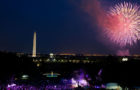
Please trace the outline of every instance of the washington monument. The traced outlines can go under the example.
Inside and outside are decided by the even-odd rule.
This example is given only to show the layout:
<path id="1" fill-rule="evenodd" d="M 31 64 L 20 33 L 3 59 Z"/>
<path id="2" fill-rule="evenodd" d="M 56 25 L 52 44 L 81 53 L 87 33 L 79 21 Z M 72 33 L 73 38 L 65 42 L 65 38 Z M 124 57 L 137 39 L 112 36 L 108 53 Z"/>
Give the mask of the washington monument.
<path id="1" fill-rule="evenodd" d="M 32 57 L 36 57 L 36 32 L 34 32 L 33 39 L 33 46 Z"/>

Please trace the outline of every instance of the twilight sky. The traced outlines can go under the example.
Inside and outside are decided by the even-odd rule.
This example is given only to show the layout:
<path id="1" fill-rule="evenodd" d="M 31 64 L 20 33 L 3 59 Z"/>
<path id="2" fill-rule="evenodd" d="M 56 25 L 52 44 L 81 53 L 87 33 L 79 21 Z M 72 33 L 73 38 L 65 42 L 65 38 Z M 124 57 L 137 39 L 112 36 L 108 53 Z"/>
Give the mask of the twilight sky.
<path id="1" fill-rule="evenodd" d="M 33 32 L 36 31 L 37 33 L 37 52 L 40 53 L 51 53 L 49 52 L 58 53 L 94 53 L 105 54 L 116 53 L 116 47 L 111 45 L 108 42 L 107 44 L 100 38 L 99 33 L 99 28 L 96 23 L 96 20 L 92 19 L 91 18 L 78 4 L 80 0 L 27 0 L 0 0 L 0 51 L 4 51 L 4 50 L 12 52 L 31 52 L 32 50 L 32 46 Z M 108 8 L 107 7 L 119 2 L 124 1 L 124 0 L 99 0 L 104 8 Z M 140 42 L 139 40 L 138 44 L 130 48 L 131 53 L 140 53 Z M 133 2 L 138 3 L 140 6 L 140 1 L 138 0 L 133 0 Z M 132 3 L 132 0 L 125 0 L 126 1 L 131 1 Z"/>

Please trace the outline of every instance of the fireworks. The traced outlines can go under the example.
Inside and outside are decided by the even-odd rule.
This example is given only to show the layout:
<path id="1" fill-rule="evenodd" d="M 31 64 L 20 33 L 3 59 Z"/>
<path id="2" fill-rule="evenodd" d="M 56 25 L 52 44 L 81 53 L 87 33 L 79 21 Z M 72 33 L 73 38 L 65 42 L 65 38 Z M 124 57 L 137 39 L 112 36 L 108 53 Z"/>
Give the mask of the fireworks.
<path id="1" fill-rule="evenodd" d="M 139 12 L 140 7 L 134 4 L 123 2 L 125 3 L 118 4 L 114 7 L 113 7 L 110 9 L 108 14 L 107 17 L 106 21 L 104 23 L 105 33 L 110 40 L 114 43 L 122 47 L 127 46 L 125 45 L 130 45 L 130 46 L 137 42 L 140 38 L 140 10 Z"/>

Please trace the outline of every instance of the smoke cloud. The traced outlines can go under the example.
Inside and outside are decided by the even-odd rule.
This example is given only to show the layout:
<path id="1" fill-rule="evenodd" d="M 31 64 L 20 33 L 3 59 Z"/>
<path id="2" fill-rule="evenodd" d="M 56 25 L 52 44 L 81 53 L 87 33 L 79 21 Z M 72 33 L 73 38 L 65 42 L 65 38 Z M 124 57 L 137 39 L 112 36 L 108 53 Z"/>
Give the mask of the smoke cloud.
<path id="1" fill-rule="evenodd" d="M 80 6 L 87 14 L 88 12 L 89 17 L 90 15 L 92 19 L 95 20 L 96 20 L 96 21 L 98 25 L 98 26 L 103 27 L 105 22 L 107 22 L 105 20 L 106 14 L 103 8 L 102 7 L 101 3 L 97 0 L 81 0 L 81 5 Z"/>
<path id="2" fill-rule="evenodd" d="M 118 56 L 130 56 L 130 53 L 128 49 L 124 50 L 118 50 L 117 55 Z"/>

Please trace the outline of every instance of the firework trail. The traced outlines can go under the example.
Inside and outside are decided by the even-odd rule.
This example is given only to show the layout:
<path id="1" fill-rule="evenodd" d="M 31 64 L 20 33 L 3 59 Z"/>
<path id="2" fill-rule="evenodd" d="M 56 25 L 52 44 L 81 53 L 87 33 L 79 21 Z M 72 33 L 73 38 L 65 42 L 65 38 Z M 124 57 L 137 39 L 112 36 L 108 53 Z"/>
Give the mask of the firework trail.
<path id="1" fill-rule="evenodd" d="M 140 11 L 140 7 L 134 4 L 123 2 L 125 3 L 118 4 L 114 7 L 111 8 L 108 13 L 106 17 L 106 20 L 104 20 L 103 25 L 105 34 L 110 40 L 112 42 L 122 47 L 124 47 L 128 45 L 132 46 L 135 43 L 140 39 Z"/>
<path id="2" fill-rule="evenodd" d="M 138 5 L 125 2 L 123 3 L 118 4 L 113 7 L 111 7 L 107 13 L 106 9 L 105 11 L 101 3 L 99 0 L 80 0 L 82 4 L 81 5 L 82 9 L 92 17 L 90 18 L 94 21 L 92 22 L 96 22 L 99 27 L 103 29 L 102 30 L 98 30 L 102 36 L 100 37 L 107 37 L 109 40 L 110 41 L 116 45 L 122 47 L 131 46 L 136 43 L 140 38 L 140 7 Z"/>

